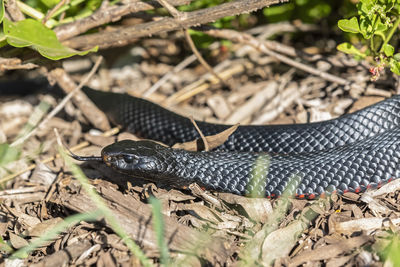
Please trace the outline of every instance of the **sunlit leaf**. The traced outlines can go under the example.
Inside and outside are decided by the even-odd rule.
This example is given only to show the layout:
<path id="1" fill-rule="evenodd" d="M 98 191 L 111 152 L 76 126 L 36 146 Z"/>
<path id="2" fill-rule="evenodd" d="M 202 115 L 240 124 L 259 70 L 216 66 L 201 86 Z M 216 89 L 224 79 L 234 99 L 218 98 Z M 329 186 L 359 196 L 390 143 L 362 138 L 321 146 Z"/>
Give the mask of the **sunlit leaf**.
<path id="1" fill-rule="evenodd" d="M 0 23 L 3 21 L 5 9 L 4 8 L 4 1 L 2 0 L 0 0 Z"/>
<path id="2" fill-rule="evenodd" d="M 69 57 L 76 55 L 84 55 L 88 53 L 97 51 L 97 47 L 84 51 L 78 51 L 62 45 L 58 40 L 54 32 L 46 27 L 38 21 L 31 19 L 26 19 L 15 23 L 5 18 L 4 20 L 3 27 L 4 33 L 9 44 L 16 47 L 30 47 L 38 51 L 43 56 L 53 60 L 56 60 Z"/>
<path id="3" fill-rule="evenodd" d="M 346 32 L 357 33 L 361 32 L 360 31 L 360 27 L 358 21 L 356 17 L 354 17 L 350 19 L 343 19 L 338 21 L 338 27 L 342 30 Z"/>
<path id="4" fill-rule="evenodd" d="M 394 59 L 392 59 L 392 61 L 391 59 L 389 63 L 390 67 L 390 70 L 394 73 L 398 75 L 400 75 L 400 62 Z"/>
<path id="5" fill-rule="evenodd" d="M 343 52 L 347 54 L 356 55 L 362 57 L 363 59 L 366 55 L 363 53 L 358 49 L 351 44 L 346 42 L 338 45 L 337 48 L 338 50 Z"/>
<path id="6" fill-rule="evenodd" d="M 378 21 L 376 26 L 375 31 L 379 31 L 383 32 L 387 30 L 387 25 L 386 25 L 383 23 L 382 23 L 380 18 L 378 18 Z"/>
<path id="7" fill-rule="evenodd" d="M 384 45 L 383 50 L 386 56 L 389 57 L 393 56 L 394 52 L 394 48 L 393 46 L 389 44 L 385 44 L 385 47 Z"/>
<path id="8" fill-rule="evenodd" d="M 360 21 L 359 25 L 360 29 L 360 33 L 362 34 L 365 39 L 370 39 L 372 36 L 372 26 L 371 22 L 368 18 L 364 17 L 360 17 Z"/>
<path id="9" fill-rule="evenodd" d="M 58 0 L 41 0 L 42 3 L 49 8 L 51 8 L 58 4 L 60 1 Z"/>

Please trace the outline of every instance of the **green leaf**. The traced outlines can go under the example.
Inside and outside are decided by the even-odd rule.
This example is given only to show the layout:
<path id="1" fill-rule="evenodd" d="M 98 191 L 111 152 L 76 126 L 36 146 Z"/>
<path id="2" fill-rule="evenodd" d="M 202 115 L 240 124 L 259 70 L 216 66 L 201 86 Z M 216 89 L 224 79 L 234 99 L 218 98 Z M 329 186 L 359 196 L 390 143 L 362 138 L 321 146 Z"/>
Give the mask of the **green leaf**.
<path id="1" fill-rule="evenodd" d="M 380 251 L 378 249 L 378 253 L 385 262 L 390 262 L 392 266 L 399 266 L 400 260 L 399 249 L 400 251 L 400 238 L 398 234 L 392 234 L 388 232 L 387 234 L 389 234 L 387 240 L 384 240 L 387 242 L 379 242 L 381 240 L 378 240 L 379 243 L 377 244 L 381 244 L 383 245 Z"/>
<path id="2" fill-rule="evenodd" d="M 388 44 L 387 44 L 383 47 L 383 51 L 387 57 L 389 57 L 393 56 L 394 52 L 394 47 L 392 45 Z"/>
<path id="3" fill-rule="evenodd" d="M 394 60 L 399 61 L 400 61 L 400 53 L 397 53 L 393 56 Z"/>
<path id="4" fill-rule="evenodd" d="M 20 150 L 14 147 L 12 147 L 5 143 L 1 144 L 0 145 L 0 166 L 3 166 L 8 163 L 14 161 L 18 159 L 20 154 Z"/>
<path id="5" fill-rule="evenodd" d="M 41 23 L 32 19 L 27 19 L 14 23 L 5 18 L 3 25 L 3 29 L 9 44 L 15 47 L 30 47 L 33 49 L 38 51 L 44 57 L 54 60 L 70 57 L 76 55 L 84 55 L 88 53 L 97 51 L 97 47 L 84 51 L 78 51 L 62 45 L 58 40 L 54 32 L 46 27 Z"/>
<path id="6" fill-rule="evenodd" d="M 0 0 L 0 24 L 3 20 L 5 11 L 4 6 L 4 1 L 2 0 Z"/>
<path id="7" fill-rule="evenodd" d="M 354 33 L 359 33 L 360 31 L 360 29 L 357 18 L 355 17 L 354 17 L 350 19 L 343 19 L 338 21 L 338 26 L 342 31 Z"/>
<path id="8" fill-rule="evenodd" d="M 290 20 L 291 17 L 295 8 L 295 6 L 293 2 L 289 2 L 287 3 L 288 4 L 271 6 L 263 9 L 263 12 L 264 16 L 268 17 L 268 21 L 275 22 L 277 22 L 285 20 Z"/>
<path id="9" fill-rule="evenodd" d="M 357 5 L 358 14 L 361 15 L 365 15 L 372 14 L 373 2 L 372 0 L 360 0 L 360 1 Z"/>
<path id="10" fill-rule="evenodd" d="M 339 44 L 337 47 L 338 50 L 348 54 L 355 55 L 359 56 L 363 58 L 366 56 L 365 53 L 363 53 L 358 49 L 351 44 L 347 42 L 346 42 Z"/>
<path id="11" fill-rule="evenodd" d="M 385 32 L 386 31 L 388 27 L 383 23 L 382 23 L 380 18 L 378 18 L 378 21 L 375 29 L 374 30 L 374 31 L 378 31 Z"/>
<path id="12" fill-rule="evenodd" d="M 390 70 L 394 73 L 398 75 L 400 75 L 400 62 L 396 60 L 394 60 L 393 57 L 390 61 L 389 66 L 390 64 Z"/>
<path id="13" fill-rule="evenodd" d="M 365 39 L 370 39 L 372 36 L 372 27 L 371 22 L 368 18 L 364 17 L 360 17 L 360 21 L 359 25 L 360 29 L 360 33 L 362 34 Z"/>
<path id="14" fill-rule="evenodd" d="M 60 1 L 58 0 L 41 0 L 41 1 L 46 7 L 51 8 L 58 4 Z"/>

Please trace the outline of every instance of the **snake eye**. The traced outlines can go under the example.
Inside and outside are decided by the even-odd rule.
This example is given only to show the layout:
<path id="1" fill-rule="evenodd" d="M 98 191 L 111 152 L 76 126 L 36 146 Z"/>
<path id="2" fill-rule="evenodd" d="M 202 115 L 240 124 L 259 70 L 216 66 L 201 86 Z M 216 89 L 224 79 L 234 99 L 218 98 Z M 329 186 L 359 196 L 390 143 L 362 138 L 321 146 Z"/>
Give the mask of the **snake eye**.
<path id="1" fill-rule="evenodd" d="M 123 155 L 123 160 L 127 163 L 133 163 L 135 159 L 133 156 L 129 155 Z"/>

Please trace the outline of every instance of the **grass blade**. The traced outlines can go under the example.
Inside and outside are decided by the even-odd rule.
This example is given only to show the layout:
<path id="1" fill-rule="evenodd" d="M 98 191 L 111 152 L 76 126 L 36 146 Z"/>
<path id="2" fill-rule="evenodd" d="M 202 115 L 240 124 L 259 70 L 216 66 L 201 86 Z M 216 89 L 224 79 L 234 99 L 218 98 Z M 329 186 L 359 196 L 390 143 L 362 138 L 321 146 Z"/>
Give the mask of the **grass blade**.
<path id="1" fill-rule="evenodd" d="M 164 236 L 164 222 L 162 217 L 161 208 L 161 202 L 157 199 L 153 197 L 152 196 L 149 200 L 149 201 L 152 207 L 153 221 L 153 223 L 156 235 L 157 243 L 159 248 L 160 254 L 160 261 L 162 265 L 167 266 L 168 266 L 170 261 L 168 247 L 165 241 Z"/>
<path id="2" fill-rule="evenodd" d="M 115 233 L 120 236 L 120 237 L 130 250 L 141 262 L 143 266 L 152 266 L 150 261 L 141 250 L 140 248 L 129 236 L 117 220 L 110 209 L 109 209 L 104 201 L 100 196 L 90 184 L 88 179 L 82 171 L 77 165 L 73 163 L 72 159 L 68 156 L 66 154 L 63 148 L 60 147 L 59 152 L 64 161 L 78 181 L 81 183 L 82 187 L 87 193 L 92 200 L 101 212 Z"/>
<path id="3" fill-rule="evenodd" d="M 47 232 L 44 235 L 30 243 L 29 245 L 22 248 L 18 250 L 12 254 L 11 258 L 26 258 L 30 252 L 41 246 L 46 242 L 54 239 L 61 233 L 67 229 L 77 224 L 82 221 L 93 221 L 99 218 L 101 214 L 99 210 L 89 213 L 78 214 L 68 217 L 63 221 L 58 224 Z"/>

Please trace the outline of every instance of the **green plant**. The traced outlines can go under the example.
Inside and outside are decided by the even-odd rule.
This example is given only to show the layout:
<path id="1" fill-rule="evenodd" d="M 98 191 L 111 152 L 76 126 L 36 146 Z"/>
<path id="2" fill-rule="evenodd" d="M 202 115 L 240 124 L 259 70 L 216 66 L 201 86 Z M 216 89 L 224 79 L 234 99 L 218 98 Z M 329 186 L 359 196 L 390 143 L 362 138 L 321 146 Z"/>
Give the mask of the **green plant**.
<path id="1" fill-rule="evenodd" d="M 296 0 L 280 5 L 276 5 L 268 7 L 263 9 L 263 15 L 267 18 L 269 22 L 277 22 L 291 20 L 299 19 L 304 22 L 309 23 L 314 23 L 319 20 L 323 18 L 328 16 L 331 12 L 333 3 L 329 1 L 311 0 Z"/>
<path id="2" fill-rule="evenodd" d="M 19 48 L 28 47 L 37 51 L 43 56 L 53 60 L 57 60 L 77 55 L 85 55 L 90 52 L 97 51 L 97 47 L 84 51 L 78 51 L 62 45 L 51 28 L 62 23 L 66 23 L 66 20 L 61 21 L 57 21 L 53 18 L 61 13 L 57 12 L 45 23 L 40 22 L 45 16 L 41 11 L 30 6 L 20 1 L 16 1 L 22 12 L 31 17 L 17 22 L 13 22 L 4 17 L 4 1 L 0 0 L 0 23 L 3 25 L 0 34 L 0 47 L 8 45 Z M 69 4 L 62 6 L 59 10 L 67 11 L 77 6 L 72 3 L 78 4 L 80 0 L 74 0 Z M 86 13 L 95 8 L 98 1 L 88 1 L 84 9 Z M 43 1 L 42 6 L 52 5 L 54 1 Z M 29 1 L 37 6 L 41 4 L 36 1 Z M 75 17 L 79 15 L 82 16 L 82 9 L 79 13 L 74 15 Z M 46 12 L 50 9 L 48 8 Z"/>
<path id="3" fill-rule="evenodd" d="M 360 0 L 356 7 L 358 15 L 347 19 L 338 20 L 338 26 L 342 31 L 354 34 L 360 34 L 365 41 L 365 45 L 360 49 L 348 42 L 341 43 L 336 48 L 345 53 L 352 55 L 357 59 L 366 59 L 374 65 L 370 70 L 372 75 L 371 80 L 377 80 L 386 67 L 390 67 L 390 71 L 400 76 L 400 53 L 395 53 L 395 47 L 389 43 L 394 35 L 400 23 L 400 0 Z"/>
<path id="4" fill-rule="evenodd" d="M 143 266 L 152 266 L 151 262 L 136 243 L 132 240 L 128 234 L 121 225 L 118 220 L 112 212 L 105 202 L 93 187 L 90 183 L 88 179 L 83 172 L 77 165 L 73 163 L 72 159 L 65 153 L 64 149 L 60 147 L 59 152 L 61 156 L 64 160 L 66 164 L 79 182 L 81 183 L 82 187 L 87 193 L 91 199 L 95 204 L 97 208 L 101 214 L 106 220 L 117 235 L 119 235 L 122 240 L 130 250 L 132 254 L 136 256 L 140 261 Z"/>
<path id="5" fill-rule="evenodd" d="M 399 266 L 400 262 L 400 257 L 399 253 L 400 247 L 400 238 L 399 233 L 395 233 L 390 231 L 385 232 L 387 233 L 381 234 L 376 243 L 375 248 L 382 261 L 384 261 L 387 265 L 388 266 Z"/>
<path id="6" fill-rule="evenodd" d="M 152 207 L 153 221 L 154 228 L 156 235 L 157 242 L 160 252 L 160 261 L 161 265 L 166 266 L 168 266 L 170 262 L 168 246 L 167 245 L 164 238 L 164 230 L 165 226 L 162 215 L 161 208 L 161 202 L 157 199 L 153 197 L 150 197 L 149 202 L 150 203 Z"/>

